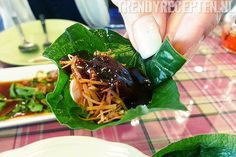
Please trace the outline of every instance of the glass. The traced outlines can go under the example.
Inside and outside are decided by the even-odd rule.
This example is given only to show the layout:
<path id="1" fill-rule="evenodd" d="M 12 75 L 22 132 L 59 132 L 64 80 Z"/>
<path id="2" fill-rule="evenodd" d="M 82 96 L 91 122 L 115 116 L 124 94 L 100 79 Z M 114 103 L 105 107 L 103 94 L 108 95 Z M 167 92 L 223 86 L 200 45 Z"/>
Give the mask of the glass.
<path id="1" fill-rule="evenodd" d="M 236 54 L 236 11 L 233 10 L 236 10 L 236 6 L 234 9 L 227 14 L 226 15 L 224 18 L 222 33 L 222 43 L 224 48 L 229 52 L 234 53 Z"/>

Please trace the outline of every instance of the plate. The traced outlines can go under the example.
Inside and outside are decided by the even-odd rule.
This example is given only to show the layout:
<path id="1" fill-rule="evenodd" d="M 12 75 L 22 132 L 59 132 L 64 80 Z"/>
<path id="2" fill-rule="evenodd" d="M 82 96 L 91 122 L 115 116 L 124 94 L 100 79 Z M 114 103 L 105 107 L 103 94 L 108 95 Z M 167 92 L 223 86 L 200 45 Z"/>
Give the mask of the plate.
<path id="1" fill-rule="evenodd" d="M 120 143 L 110 142 L 95 138 L 91 137 L 81 136 L 66 136 L 62 137 L 57 137 L 39 141 L 28 145 L 21 148 L 5 152 L 1 154 L 0 153 L 0 157 L 67 157 L 65 156 L 74 157 L 147 157 L 146 155 L 141 152 L 137 149 L 128 145 Z"/>
<path id="2" fill-rule="evenodd" d="M 50 61 L 42 57 L 42 54 L 44 50 L 43 45 L 45 38 L 41 25 L 40 21 L 31 21 L 33 22 L 28 22 L 21 25 L 27 40 L 31 42 L 37 43 L 39 47 L 39 50 L 35 52 L 29 53 L 23 53 L 18 49 L 18 45 L 22 44 L 19 34 L 16 29 L 16 27 L 11 28 L 4 31 L 0 33 L 0 61 L 10 64 L 17 65 L 31 65 L 49 63 Z M 58 37 L 64 32 L 66 28 L 76 23 L 75 21 L 65 20 L 52 19 L 48 19 L 47 21 L 46 19 L 46 24 L 48 32 L 49 40 L 50 42 L 54 42 L 56 39 Z"/>
<path id="3" fill-rule="evenodd" d="M 46 64 L 48 65 L 43 65 L 27 66 L 11 68 L 6 68 L 0 69 L 0 82 L 8 82 L 19 81 L 24 80 L 31 79 L 36 76 L 37 71 L 42 71 L 46 72 L 50 71 L 55 70 L 57 69 L 56 65 L 52 64 Z M 34 114 L 26 116 L 22 116 L 5 120 L 4 121 L 0 121 L 0 128 L 2 128 L 16 126 L 34 123 L 40 122 L 51 121 L 56 119 L 54 115 L 51 113 L 42 113 L 38 114 Z"/>

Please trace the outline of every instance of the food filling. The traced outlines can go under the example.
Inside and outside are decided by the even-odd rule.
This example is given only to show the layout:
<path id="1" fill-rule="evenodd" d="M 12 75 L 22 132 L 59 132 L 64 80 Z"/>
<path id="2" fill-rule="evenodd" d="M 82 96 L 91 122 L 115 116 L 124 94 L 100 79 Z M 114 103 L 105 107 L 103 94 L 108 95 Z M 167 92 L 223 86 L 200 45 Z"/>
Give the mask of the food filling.
<path id="1" fill-rule="evenodd" d="M 127 110 L 141 104 L 146 104 L 150 101 L 151 97 L 151 93 L 150 82 L 139 70 L 134 68 L 128 69 L 110 56 L 104 53 L 97 52 L 91 60 L 87 60 L 83 59 L 76 55 L 69 55 L 65 58 L 60 61 L 63 69 L 69 73 L 71 77 L 70 90 L 71 95 L 74 101 L 82 108 L 87 112 L 87 117 L 81 117 L 82 119 L 87 120 L 92 120 L 100 124 L 107 123 L 116 120 L 121 119 Z"/>

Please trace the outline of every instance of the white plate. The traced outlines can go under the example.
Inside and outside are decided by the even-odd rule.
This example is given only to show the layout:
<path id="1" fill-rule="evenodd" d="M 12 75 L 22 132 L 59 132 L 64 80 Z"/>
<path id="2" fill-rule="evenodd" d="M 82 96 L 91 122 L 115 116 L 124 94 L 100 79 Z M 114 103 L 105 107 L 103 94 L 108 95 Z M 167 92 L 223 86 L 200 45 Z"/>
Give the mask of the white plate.
<path id="1" fill-rule="evenodd" d="M 41 25 L 40 21 L 29 21 L 31 22 L 26 22 L 21 25 L 27 40 L 34 43 L 38 44 L 39 48 L 39 50 L 35 52 L 27 53 L 22 53 L 18 48 L 18 44 L 19 46 L 22 42 L 18 32 L 17 31 L 16 27 L 13 27 L 8 29 L 1 32 L 0 33 L 0 61 L 10 64 L 17 65 L 33 65 L 46 64 L 50 62 L 41 56 L 44 51 L 43 44 L 45 40 L 45 38 Z M 68 27 L 76 23 L 75 21 L 66 20 L 58 19 L 47 19 L 46 22 L 49 39 L 50 42 L 54 42 L 65 30 Z"/>
<path id="2" fill-rule="evenodd" d="M 6 82 L 19 81 L 24 80 L 31 79 L 36 76 L 37 71 L 42 71 L 46 72 L 54 70 L 58 69 L 57 68 L 55 65 L 51 64 L 47 65 L 29 66 L 22 67 L 8 68 L 6 68 L 0 69 L 0 82 Z M 56 119 L 54 115 L 51 113 L 43 113 L 39 114 L 36 114 L 14 118 L 8 119 L 9 120 L 0 121 L 0 128 L 10 127 L 14 126 L 21 125 L 29 124 L 39 122 L 51 121 Z"/>
<path id="3" fill-rule="evenodd" d="M 39 141 L 28 145 L 21 148 L 5 152 L 1 154 L 0 153 L 0 157 L 147 157 L 147 156 L 135 148 L 125 144 L 118 143 L 105 141 L 103 140 L 91 137 L 81 136 L 66 136 L 62 137 L 57 137 Z"/>

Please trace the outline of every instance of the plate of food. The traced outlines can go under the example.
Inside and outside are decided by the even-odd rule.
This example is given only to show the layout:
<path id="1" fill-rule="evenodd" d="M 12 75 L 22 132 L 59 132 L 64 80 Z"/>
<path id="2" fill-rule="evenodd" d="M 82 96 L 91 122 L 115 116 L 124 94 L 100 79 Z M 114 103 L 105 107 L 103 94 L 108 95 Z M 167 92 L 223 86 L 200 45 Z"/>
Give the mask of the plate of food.
<path id="1" fill-rule="evenodd" d="M 18 32 L 17 31 L 16 27 L 13 27 L 1 32 L 0 33 L 0 61 L 10 64 L 17 65 L 32 65 L 50 63 L 50 61 L 43 57 L 42 56 L 43 50 L 44 52 L 43 43 L 45 42 L 45 38 L 42 27 L 40 21 L 30 21 L 32 22 L 28 22 L 21 24 L 21 26 L 25 35 L 27 40 L 31 42 L 35 43 L 39 46 L 39 50 L 34 52 L 28 53 L 24 53 L 19 50 L 18 47 L 22 42 Z M 66 28 L 74 24 L 75 23 L 74 21 L 58 19 L 47 19 L 46 22 L 47 29 L 48 33 L 48 37 L 50 42 L 54 42 L 57 37 L 62 33 L 63 33 Z"/>
<path id="2" fill-rule="evenodd" d="M 33 123 L 46 121 L 55 120 L 55 116 L 51 112 L 49 107 L 46 102 L 46 93 L 53 91 L 57 77 L 57 70 L 56 66 L 52 64 L 47 65 L 43 65 L 31 66 L 8 68 L 0 69 L 0 128 L 8 127 Z"/>
<path id="3" fill-rule="evenodd" d="M 126 144 L 118 143 L 114 142 L 110 142 L 96 138 L 83 136 L 61 136 L 63 137 L 59 137 L 51 138 L 39 141 L 36 142 L 25 146 L 21 148 L 5 152 L 1 154 L 0 153 L 0 157 L 50 157 L 54 156 L 59 157 L 63 157 L 67 156 L 74 157 L 80 156 L 87 157 L 123 157 L 146 157 L 148 156 L 142 153 L 142 152 L 135 148 Z"/>

